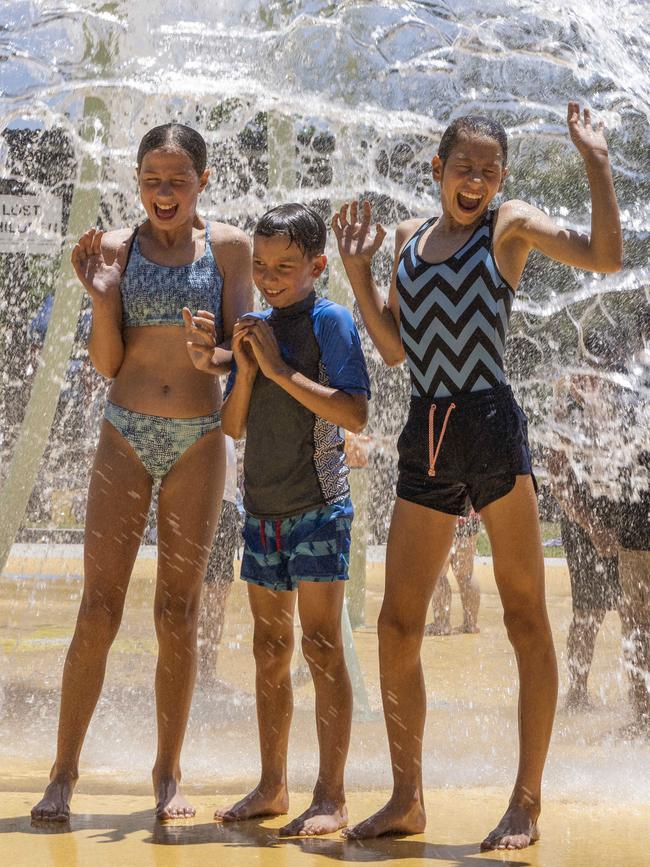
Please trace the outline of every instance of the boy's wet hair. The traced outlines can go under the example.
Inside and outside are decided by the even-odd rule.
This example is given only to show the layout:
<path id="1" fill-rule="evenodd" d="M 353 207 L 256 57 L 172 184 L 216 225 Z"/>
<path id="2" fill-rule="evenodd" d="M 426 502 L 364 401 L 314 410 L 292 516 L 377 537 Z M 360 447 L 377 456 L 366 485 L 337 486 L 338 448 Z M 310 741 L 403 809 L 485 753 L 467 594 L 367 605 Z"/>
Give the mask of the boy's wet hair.
<path id="1" fill-rule="evenodd" d="M 327 230 L 324 221 L 316 211 L 309 207 L 296 203 L 291 203 L 278 206 L 266 212 L 260 219 L 255 227 L 254 234 L 263 237 L 286 236 L 289 244 L 296 244 L 304 255 L 311 256 L 321 255 L 325 249 Z"/>
<path id="2" fill-rule="evenodd" d="M 186 125 L 177 123 L 168 123 L 151 128 L 143 137 L 140 143 L 137 154 L 137 169 L 140 170 L 144 158 L 147 153 L 158 148 L 170 148 L 182 150 L 188 155 L 198 176 L 202 175 L 207 165 L 207 149 L 205 141 L 198 131 Z"/>
<path id="3" fill-rule="evenodd" d="M 488 117 L 477 115 L 467 115 L 455 119 L 445 130 L 439 143 L 438 154 L 443 161 L 448 157 L 461 135 L 474 135 L 492 139 L 497 142 L 503 153 L 503 164 L 506 165 L 508 148 L 506 131 L 501 123 Z"/>

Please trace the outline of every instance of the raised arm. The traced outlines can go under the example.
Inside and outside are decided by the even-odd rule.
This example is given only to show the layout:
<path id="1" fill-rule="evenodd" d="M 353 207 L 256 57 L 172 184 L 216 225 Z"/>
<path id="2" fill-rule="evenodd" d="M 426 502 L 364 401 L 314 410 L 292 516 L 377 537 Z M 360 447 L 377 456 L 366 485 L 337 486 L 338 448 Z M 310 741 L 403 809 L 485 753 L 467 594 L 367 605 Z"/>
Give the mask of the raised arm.
<path id="1" fill-rule="evenodd" d="M 237 228 L 217 223 L 213 229 L 213 252 L 223 279 L 222 304 L 221 310 L 223 330 L 222 341 L 216 344 L 215 314 L 202 310 L 192 311 L 184 307 L 182 313 L 186 331 L 188 352 L 195 367 L 214 376 L 222 376 L 230 371 L 232 364 L 232 339 L 234 326 L 238 319 L 253 308 L 253 298 L 251 256 L 251 247 L 247 236 Z M 206 347 L 212 350 L 206 353 Z"/>
<path id="2" fill-rule="evenodd" d="M 244 232 L 237 228 L 221 224 L 214 234 L 216 238 L 213 246 L 216 260 L 221 267 L 224 281 L 222 303 L 223 341 L 217 348 L 214 361 L 221 368 L 220 373 L 229 371 L 232 358 L 231 345 L 234 323 L 253 308 L 252 254 L 250 241 Z"/>
<path id="3" fill-rule="evenodd" d="M 390 367 L 403 363 L 405 356 L 399 333 L 399 308 L 395 284 L 395 279 L 398 257 L 403 241 L 396 241 L 396 253 L 388 302 L 380 295 L 372 275 L 371 263 L 374 255 L 380 248 L 386 233 L 381 224 L 376 224 L 374 237 L 371 232 L 371 210 L 369 202 L 364 201 L 361 218 L 358 212 L 358 205 L 355 200 L 349 207 L 347 203 L 333 216 L 332 227 L 337 240 L 339 252 L 367 331 L 383 359 Z"/>
<path id="4" fill-rule="evenodd" d="M 123 230 L 107 234 L 94 228 L 86 232 L 79 240 L 72 251 L 71 260 L 78 278 L 92 299 L 92 323 L 88 346 L 89 356 L 96 370 L 106 378 L 114 378 L 120 369 L 124 356 L 124 343 L 122 333 L 122 306 L 120 290 L 120 282 L 132 238 L 131 230 Z"/>
<path id="5" fill-rule="evenodd" d="M 567 119 L 570 137 L 583 159 L 591 194 L 591 232 L 587 234 L 559 226 L 546 214 L 530 204 L 520 201 L 510 201 L 501 206 L 494 240 L 495 252 L 500 269 L 511 285 L 517 286 L 530 250 L 536 250 L 557 261 L 590 271 L 606 273 L 620 270 L 622 261 L 622 240 L 619 212 L 610 167 L 607 144 L 601 124 L 592 127 L 589 109 L 585 108 L 581 119 L 578 102 L 569 102 Z"/>

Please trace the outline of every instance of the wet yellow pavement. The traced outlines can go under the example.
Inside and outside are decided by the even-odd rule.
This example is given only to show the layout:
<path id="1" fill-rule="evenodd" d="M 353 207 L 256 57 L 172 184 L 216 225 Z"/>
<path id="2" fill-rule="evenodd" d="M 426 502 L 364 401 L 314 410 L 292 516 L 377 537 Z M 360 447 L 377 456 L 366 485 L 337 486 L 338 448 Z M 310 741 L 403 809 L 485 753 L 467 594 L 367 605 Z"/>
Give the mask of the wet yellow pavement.
<path id="1" fill-rule="evenodd" d="M 439 867 L 476 867 L 499 863 L 538 867 L 642 867 L 649 863 L 650 845 L 647 808 L 638 807 L 630 812 L 602 806 L 595 812 L 580 804 L 551 802 L 546 805 L 540 842 L 518 853 L 479 853 L 478 843 L 485 830 L 485 816 L 497 814 L 505 793 L 473 790 L 427 791 L 428 828 L 425 834 L 399 839 L 384 839 L 351 843 L 336 835 L 315 839 L 279 839 L 276 830 L 283 822 L 279 819 L 225 826 L 212 821 L 212 810 L 219 801 L 214 796 L 194 798 L 199 812 L 194 820 L 165 826 L 153 821 L 150 799 L 142 796 L 78 795 L 75 799 L 76 812 L 69 827 L 32 827 L 27 815 L 36 793 L 3 793 L 0 814 L 0 848 L 3 867 L 157 867 L 228 865 L 234 867 L 314 867 L 339 862 L 400 865 L 404 867 L 429 864 Z M 380 804 L 386 793 L 354 793 L 348 799 L 352 816 L 362 816 Z M 309 803 L 306 793 L 292 799 L 298 811 Z"/>
<path id="2" fill-rule="evenodd" d="M 82 755 L 81 777 L 69 827 L 31 827 L 29 809 L 42 793 L 54 747 L 61 665 L 74 622 L 80 591 L 80 563 L 76 555 L 12 557 L 0 582 L 0 867 L 150 867 L 173 865 L 317 865 L 339 861 L 379 864 L 487 865 L 493 863 L 547 867 L 643 867 L 650 864 L 650 743 L 618 740 L 615 733 L 629 718 L 617 615 L 608 614 L 597 645 L 590 685 L 595 705 L 593 713 L 558 717 L 546 775 L 541 842 L 522 852 L 481 854 L 477 843 L 501 816 L 515 768 L 516 712 L 516 667 L 504 632 L 489 563 L 478 566 L 483 592 L 479 636 L 426 637 L 423 649 L 428 701 L 424 772 L 429 823 L 424 835 L 351 844 L 339 838 L 279 840 L 276 831 L 283 819 L 224 826 L 211 821 L 215 806 L 230 802 L 256 782 L 258 760 L 249 618 L 243 583 L 237 582 L 231 595 L 218 672 L 223 684 L 197 690 L 183 756 L 186 791 L 199 810 L 194 821 L 162 826 L 154 822 L 147 775 L 155 747 L 152 688 L 155 645 L 151 612 L 153 560 L 139 560 L 127 601 L 125 620 L 110 657 L 104 691 Z M 347 777 L 350 820 L 357 821 L 384 803 L 389 783 L 387 747 L 380 710 L 375 627 L 382 590 L 381 564 L 370 564 L 365 627 L 355 632 L 355 643 L 372 713 L 355 721 Z M 293 814 L 306 807 L 316 771 L 312 689 L 296 658 L 295 714 L 290 747 L 289 775 Z M 562 564 L 549 564 L 549 609 L 560 658 L 561 694 L 566 688 L 565 641 L 570 615 L 567 574 Z M 460 621 L 459 599 L 454 593 L 452 620 Z"/>

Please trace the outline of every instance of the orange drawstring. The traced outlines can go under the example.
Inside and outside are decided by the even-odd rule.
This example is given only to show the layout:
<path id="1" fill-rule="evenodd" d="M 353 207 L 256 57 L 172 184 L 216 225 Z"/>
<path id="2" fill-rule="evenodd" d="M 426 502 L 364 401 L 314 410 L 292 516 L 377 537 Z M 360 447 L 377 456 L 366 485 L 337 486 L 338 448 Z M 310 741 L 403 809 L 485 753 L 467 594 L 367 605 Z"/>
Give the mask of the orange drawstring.
<path id="1" fill-rule="evenodd" d="M 267 545 L 266 541 L 265 522 L 264 520 L 260 520 L 260 538 L 263 550 L 266 554 Z"/>
<path id="2" fill-rule="evenodd" d="M 435 466 L 440 451 L 448 422 L 451 413 L 456 407 L 455 403 L 451 403 L 448 408 L 444 419 L 437 447 L 435 447 L 434 424 L 434 420 L 436 405 L 435 403 L 431 405 L 429 413 L 429 463 L 428 476 L 433 478 L 436 474 Z"/>

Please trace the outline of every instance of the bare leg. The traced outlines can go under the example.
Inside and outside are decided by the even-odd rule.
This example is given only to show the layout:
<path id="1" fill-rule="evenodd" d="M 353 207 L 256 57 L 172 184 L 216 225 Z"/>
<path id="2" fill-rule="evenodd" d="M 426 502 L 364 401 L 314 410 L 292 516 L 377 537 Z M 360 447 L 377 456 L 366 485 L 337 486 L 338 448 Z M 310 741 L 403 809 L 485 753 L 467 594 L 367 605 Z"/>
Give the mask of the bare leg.
<path id="1" fill-rule="evenodd" d="M 564 707 L 568 710 L 585 710 L 591 707 L 587 686 L 588 677 L 592 662 L 597 634 L 603 622 L 606 613 L 604 609 L 581 610 L 575 609 L 568 633 L 567 642 L 567 662 L 569 674 L 569 686 Z"/>
<path id="2" fill-rule="evenodd" d="M 344 788 L 344 772 L 349 746 L 352 717 L 352 689 L 345 661 L 341 631 L 341 615 L 346 584 L 342 581 L 320 583 L 301 581 L 298 590 L 298 605 L 303 634 L 303 652 L 314 681 L 316 721 L 319 747 L 319 771 L 311 805 L 302 814 L 280 830 L 280 836 L 307 835 L 320 835 L 334 832 L 346 826 L 348 818 Z"/>
<path id="3" fill-rule="evenodd" d="M 457 537 L 452 551 L 451 566 L 458 585 L 463 611 L 463 620 L 462 631 L 466 633 L 478 633 L 479 629 L 477 623 L 480 604 L 480 587 L 474 572 L 474 561 L 478 535 Z"/>
<path id="4" fill-rule="evenodd" d="M 425 635 L 429 636 L 434 635 L 451 635 L 451 606 L 452 596 L 451 587 L 447 573 L 448 563 L 435 584 L 432 596 L 432 603 L 433 621 L 425 627 Z"/>
<path id="5" fill-rule="evenodd" d="M 650 680 L 650 551 L 619 549 L 619 577 L 622 590 L 621 612 L 624 648 L 624 656 L 631 682 L 631 694 L 634 719 L 631 733 L 644 735 L 650 738 L 650 690 L 648 684 Z"/>
<path id="6" fill-rule="evenodd" d="M 225 471 L 223 436 L 219 430 L 213 430 L 202 437 L 185 452 L 161 483 L 158 504 L 158 569 L 154 614 L 159 650 L 155 684 L 158 733 L 158 749 L 152 776 L 158 818 L 169 819 L 194 815 L 194 810 L 180 792 L 180 756 L 190 707 L 197 667 L 197 634 L 200 597 L 207 560 L 217 523 Z"/>
<path id="7" fill-rule="evenodd" d="M 121 435 L 108 422 L 104 421 L 91 475 L 86 515 L 84 557 L 84 588 L 74 635 L 64 665 L 56 758 L 50 774 L 50 781 L 43 798 L 32 810 L 32 817 L 37 820 L 66 821 L 70 816 L 69 803 L 78 775 L 79 758 L 86 732 L 102 688 L 108 653 L 120 625 L 126 592 L 146 521 L 151 495 L 151 479 L 135 453 Z"/>
<path id="8" fill-rule="evenodd" d="M 557 668 L 551 632 L 546 609 L 544 581 L 544 566 L 536 498 L 531 476 L 518 476 L 513 491 L 483 509 L 481 514 L 492 545 L 495 576 L 504 609 L 504 619 L 509 638 L 514 648 L 519 674 L 519 767 L 512 796 L 506 812 L 498 825 L 481 844 L 482 849 L 521 849 L 538 838 L 537 822 L 540 811 L 542 774 L 550 740 L 557 697 Z"/>
<path id="9" fill-rule="evenodd" d="M 373 816 L 343 832 L 350 839 L 374 837 L 384 834 L 413 834 L 423 832 L 426 823 L 422 783 L 422 741 L 426 710 L 426 694 L 420 654 L 427 609 L 437 577 L 443 570 L 452 542 L 456 517 L 422 507 L 398 498 L 395 504 L 388 540 L 386 564 L 386 588 L 378 626 L 380 671 L 382 698 L 389 743 L 393 776 L 393 791 L 389 802 Z"/>
<path id="10" fill-rule="evenodd" d="M 248 590 L 254 622 L 253 646 L 256 668 L 256 698 L 261 760 L 261 780 L 253 791 L 229 808 L 216 810 L 213 818 L 226 822 L 287 813 L 289 803 L 287 780 L 287 751 L 293 704 L 290 668 L 294 642 L 294 615 L 297 592 L 275 591 L 249 583 Z"/>

